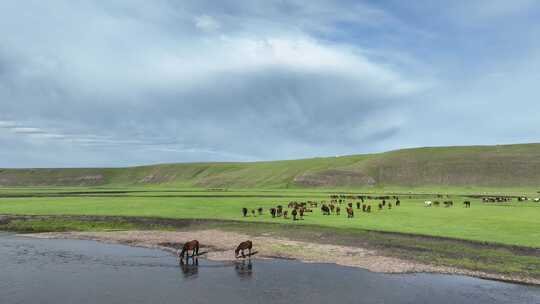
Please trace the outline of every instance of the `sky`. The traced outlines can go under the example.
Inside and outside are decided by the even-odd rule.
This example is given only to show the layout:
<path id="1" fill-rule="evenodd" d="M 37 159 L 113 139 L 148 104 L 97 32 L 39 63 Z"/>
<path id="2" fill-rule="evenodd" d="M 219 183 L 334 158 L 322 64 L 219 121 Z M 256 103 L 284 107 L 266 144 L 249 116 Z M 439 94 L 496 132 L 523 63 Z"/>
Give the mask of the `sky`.
<path id="1" fill-rule="evenodd" d="M 241 1 L 105 0 L 101 1 L 67 0 L 1 0 L 0 8 L 0 167 L 115 167 L 159 163 L 213 161 L 249 161 L 290 159 L 370 153 L 421 146 L 482 145 L 540 142 L 540 1 L 530 0 L 381 1 L 265 0 Z"/>

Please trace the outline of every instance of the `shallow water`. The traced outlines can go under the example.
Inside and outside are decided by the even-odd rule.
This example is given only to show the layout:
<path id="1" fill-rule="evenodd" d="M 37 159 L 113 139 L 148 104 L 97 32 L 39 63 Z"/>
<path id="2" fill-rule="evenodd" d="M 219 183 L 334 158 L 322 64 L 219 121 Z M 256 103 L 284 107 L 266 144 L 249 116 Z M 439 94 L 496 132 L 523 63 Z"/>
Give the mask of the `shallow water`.
<path id="1" fill-rule="evenodd" d="M 21 303 L 131 303 L 334 303 L 491 303 L 540 303 L 540 287 L 502 283 L 460 276 L 425 274 L 413 274 L 395 275 L 373 273 L 360 269 L 322 264 L 306 264 L 294 261 L 252 259 L 252 263 L 219 263 L 199 259 L 198 266 L 179 267 L 174 257 L 162 251 L 99 243 L 90 241 L 29 239 L 0 233 L 0 304 Z"/>

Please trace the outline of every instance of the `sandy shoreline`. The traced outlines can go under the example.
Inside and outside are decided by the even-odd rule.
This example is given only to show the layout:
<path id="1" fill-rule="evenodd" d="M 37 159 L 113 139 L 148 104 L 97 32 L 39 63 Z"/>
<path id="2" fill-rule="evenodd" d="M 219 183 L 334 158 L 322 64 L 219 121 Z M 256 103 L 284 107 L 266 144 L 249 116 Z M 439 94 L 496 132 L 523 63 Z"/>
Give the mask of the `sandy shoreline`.
<path id="1" fill-rule="evenodd" d="M 376 250 L 350 246 L 343 246 L 291 240 L 284 238 L 267 235 L 255 236 L 241 233 L 210 229 L 209 230 L 185 231 L 122 231 L 100 232 L 60 232 L 24 234 L 25 237 L 44 238 L 92 240 L 96 241 L 164 250 L 173 253 L 177 250 L 174 247 L 188 240 L 197 239 L 201 244 L 201 251 L 209 251 L 204 257 L 214 261 L 230 261 L 235 259 L 233 251 L 237 244 L 242 241 L 250 239 L 254 244 L 254 249 L 258 251 L 257 258 L 282 258 L 293 259 L 308 263 L 329 263 L 346 266 L 363 268 L 373 272 L 390 273 L 417 273 L 421 272 L 462 275 L 494 280 L 540 285 L 540 280 L 534 278 L 496 274 L 446 267 L 423 264 L 413 261 L 385 256 Z"/>

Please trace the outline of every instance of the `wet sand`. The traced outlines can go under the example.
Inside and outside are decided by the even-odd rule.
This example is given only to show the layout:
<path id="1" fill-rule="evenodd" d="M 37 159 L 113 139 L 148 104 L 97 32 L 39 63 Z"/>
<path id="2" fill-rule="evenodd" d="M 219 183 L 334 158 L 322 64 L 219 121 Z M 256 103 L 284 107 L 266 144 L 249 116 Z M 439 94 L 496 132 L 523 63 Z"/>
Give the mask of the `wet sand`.
<path id="1" fill-rule="evenodd" d="M 243 241 L 250 239 L 254 244 L 254 248 L 258 253 L 256 258 L 277 258 L 298 260 L 307 263 L 329 263 L 346 266 L 363 268 L 373 272 L 388 273 L 431 273 L 454 274 L 510 282 L 540 285 L 540 279 L 518 276 L 511 276 L 439 266 L 422 264 L 414 261 L 385 256 L 376 250 L 353 246 L 343 246 L 291 240 L 286 238 L 264 235 L 254 237 L 247 234 L 211 229 L 206 230 L 188 231 L 122 231 L 100 232 L 62 232 L 27 234 L 23 236 L 38 238 L 63 239 L 93 240 L 102 242 L 128 245 L 132 246 L 159 249 L 175 253 L 180 244 L 196 238 L 201 244 L 201 251 L 209 251 L 204 257 L 213 261 L 228 261 L 235 260 L 234 251 L 236 245 Z"/>

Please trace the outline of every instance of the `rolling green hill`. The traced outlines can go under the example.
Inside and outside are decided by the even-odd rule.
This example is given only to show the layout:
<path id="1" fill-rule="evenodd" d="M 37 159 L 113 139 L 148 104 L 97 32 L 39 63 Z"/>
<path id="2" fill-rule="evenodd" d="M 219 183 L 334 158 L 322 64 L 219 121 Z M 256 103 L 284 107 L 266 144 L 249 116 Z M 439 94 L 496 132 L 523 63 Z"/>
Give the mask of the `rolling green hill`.
<path id="1" fill-rule="evenodd" d="M 26 169 L 0 169 L 0 186 L 126 186 L 159 185 L 193 188 L 342 188 L 384 186 L 407 187 L 426 187 L 430 186 L 449 187 L 533 187 L 540 186 L 540 144 L 520 144 L 518 145 L 447 147 L 406 149 L 376 154 L 280 161 L 241 163 L 190 163 L 168 164 L 123 168 Z"/>

